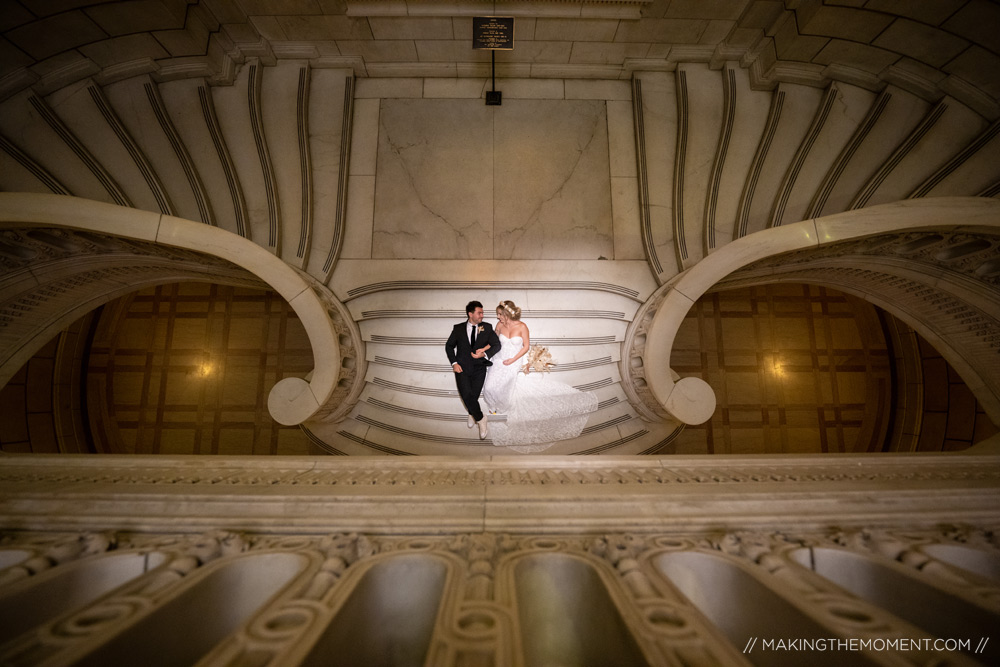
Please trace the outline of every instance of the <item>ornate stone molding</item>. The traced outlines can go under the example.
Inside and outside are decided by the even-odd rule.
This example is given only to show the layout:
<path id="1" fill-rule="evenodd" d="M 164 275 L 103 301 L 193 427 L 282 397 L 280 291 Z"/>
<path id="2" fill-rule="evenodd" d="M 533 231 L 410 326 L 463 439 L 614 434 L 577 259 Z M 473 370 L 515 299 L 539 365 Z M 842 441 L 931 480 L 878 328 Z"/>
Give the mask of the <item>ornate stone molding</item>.
<path id="1" fill-rule="evenodd" d="M 397 534 L 377 535 L 338 531 L 317 535 L 279 535 L 263 532 L 141 533 L 118 529 L 100 533 L 4 533 L 0 549 L 23 560 L 0 570 L 4 590 L 23 593 L 64 573 L 86 571 L 112 559 L 145 558 L 152 565 L 117 588 L 5 643 L 0 657 L 7 665 L 50 659 L 67 662 L 100 650 L 121 651 L 116 639 L 157 613 L 162 619 L 209 588 L 214 597 L 233 592 L 217 576 L 228 569 L 280 560 L 295 567 L 256 608 L 231 610 L 246 617 L 233 632 L 210 617 L 198 620 L 219 639 L 201 651 L 200 665 L 229 665 L 253 658 L 264 664 L 303 664 L 319 644 L 341 656 L 361 656 L 359 649 L 328 636 L 347 623 L 358 632 L 394 609 L 393 594 L 406 594 L 408 619 L 425 615 L 444 620 L 428 626 L 427 664 L 457 665 L 488 658 L 493 664 L 523 665 L 538 629 L 525 619 L 542 612 L 525 582 L 540 573 L 548 600 L 574 599 L 577 607 L 548 609 L 601 629 L 609 614 L 620 622 L 646 664 L 743 665 L 747 656 L 730 629 L 714 623 L 706 602 L 718 587 L 705 579 L 694 595 L 670 565 L 679 561 L 690 579 L 704 578 L 705 565 L 727 571 L 725 594 L 732 623 L 762 612 L 747 596 L 747 587 L 784 605 L 784 615 L 752 624 L 762 632 L 793 631 L 795 616 L 805 613 L 828 637 L 868 641 L 917 640 L 935 636 L 867 599 L 844 591 L 800 557 L 815 550 L 848 556 L 863 569 L 900 571 L 909 588 L 936 591 L 940 599 L 995 615 L 1000 586 L 930 554 L 956 548 L 995 561 L 1000 555 L 994 525 L 980 527 L 953 525 L 918 531 L 868 529 L 803 531 L 692 530 L 641 534 L 624 531 L 546 535 L 501 532 Z M 888 660 L 931 662 L 946 655 L 949 664 L 974 664 L 959 653 L 922 648 L 882 653 Z M 441 586 L 427 598 L 421 575 L 440 572 Z M 552 642 L 568 629 L 553 616 L 544 630 Z M 367 598 L 370 617 L 356 617 L 356 603 Z M 385 641 L 400 641 L 401 633 L 381 628 Z"/>
<path id="2" fill-rule="evenodd" d="M 675 333 L 696 299 L 744 267 L 756 266 L 755 284 L 787 280 L 798 267 L 784 264 L 789 259 L 803 261 L 815 252 L 850 255 L 855 244 L 871 253 L 858 260 L 820 260 L 811 265 L 812 275 L 800 275 L 797 280 L 825 282 L 820 272 L 838 265 L 845 271 L 897 274 L 896 279 L 917 285 L 907 292 L 922 300 L 911 312 L 893 309 L 899 299 L 895 283 L 864 277 L 863 297 L 890 311 L 944 347 L 940 352 L 955 366 L 994 420 L 1000 419 L 1000 378 L 993 368 L 996 362 L 983 352 L 993 341 L 997 324 L 992 313 L 997 299 L 995 251 L 1000 223 L 1000 203 L 989 199 L 955 197 L 912 200 L 871 207 L 765 230 L 733 241 L 678 276 L 675 281 L 658 289 L 648 301 L 656 306 L 651 321 L 642 325 L 646 341 L 640 364 L 649 393 L 666 411 L 689 424 L 682 410 L 694 410 L 704 399 L 686 400 L 697 392 L 675 391 L 680 386 L 668 368 Z M 957 352 L 966 345 L 956 333 L 956 324 L 983 343 L 968 350 L 968 360 Z M 932 328 L 915 320 L 931 306 L 944 310 Z M 945 241 L 958 220 L 964 224 L 953 241 Z M 707 385 L 697 378 L 684 378 L 697 388 L 704 392 Z M 677 411 L 673 397 L 680 393 L 683 399 Z M 940 265 L 927 270 L 932 255 Z M 943 280 L 951 274 L 961 277 L 951 281 Z M 888 249 L 880 256 L 877 249 L 884 245 Z M 908 275 L 900 276 L 900 267 L 905 268 Z"/>
<path id="3" fill-rule="evenodd" d="M 781 526 L 811 529 L 827 525 L 926 526 L 942 521 L 975 522 L 1000 520 L 1000 472 L 993 457 L 966 455 L 682 457 L 499 458 L 273 457 L 266 460 L 116 456 L 51 458 L 10 456 L 0 458 L 1 516 L 8 528 L 102 530 L 110 522 L 126 530 L 175 530 L 180 521 L 189 531 L 218 526 L 286 533 L 321 532 L 333 526 L 349 531 L 390 532 L 395 530 L 476 531 L 480 530 L 562 532 L 616 528 L 641 531 L 736 525 L 761 528 Z"/>
<path id="4" fill-rule="evenodd" d="M 298 424 L 312 417 L 329 402 L 341 377 L 341 356 L 336 328 L 325 305 L 311 286 L 311 279 L 254 243 L 219 228 L 178 218 L 71 197 L 20 193 L 0 193 L 0 226 L 5 229 L 52 228 L 76 229 L 90 243 L 102 237 L 112 236 L 124 239 L 113 242 L 136 250 L 143 247 L 153 267 L 163 263 L 162 257 L 177 253 L 188 258 L 198 257 L 199 262 L 190 262 L 190 269 L 195 270 L 202 257 L 208 258 L 206 267 L 219 264 L 234 267 L 268 285 L 283 297 L 296 312 L 310 339 L 316 366 L 308 381 L 298 378 L 284 378 L 272 388 L 268 397 L 268 407 L 275 420 L 286 425 Z M 19 282 L 37 282 L 28 265 L 35 262 L 40 251 L 53 258 L 68 250 L 72 244 L 68 237 L 49 232 L 42 241 L 33 242 L 39 249 L 6 252 L 7 245 L 0 246 L 0 254 L 9 256 L 6 261 L 13 268 L 21 261 L 22 273 L 3 276 L 3 292 L 23 292 Z M 25 333 L 36 346 L 47 340 L 37 320 L 32 320 Z M 134 281 L 120 280 L 121 291 L 96 302 L 84 300 L 87 310 L 135 288 Z M 70 312 L 69 319 L 80 314 L 71 310 L 81 304 L 77 301 L 71 305 L 62 304 L 61 315 Z M 71 274 L 78 273 L 78 267 L 62 267 L 63 280 L 72 282 Z M 160 267 L 157 282 L 167 282 Z M 30 312 L 38 305 L 32 302 L 23 307 Z M 101 257 L 102 253 L 90 249 L 92 257 Z M 29 349 L 31 345 L 22 342 L 18 348 Z M 84 289 L 82 293 L 92 296 L 93 289 Z"/>

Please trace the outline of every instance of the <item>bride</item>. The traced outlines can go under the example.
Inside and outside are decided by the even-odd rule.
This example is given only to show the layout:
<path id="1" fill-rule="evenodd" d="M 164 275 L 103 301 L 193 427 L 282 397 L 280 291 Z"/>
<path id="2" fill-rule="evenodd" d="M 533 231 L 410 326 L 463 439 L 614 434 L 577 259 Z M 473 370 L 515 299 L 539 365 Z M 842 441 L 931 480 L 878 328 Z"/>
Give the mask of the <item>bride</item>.
<path id="1" fill-rule="evenodd" d="M 530 335 L 527 325 L 520 321 L 521 309 L 511 301 L 505 299 L 496 308 L 498 323 L 495 330 L 501 342 L 501 350 L 492 358 L 493 364 L 488 370 L 483 391 L 483 397 L 492 414 L 507 414 L 506 422 L 491 423 L 492 441 L 495 446 L 505 446 L 522 453 L 546 450 L 554 441 L 577 437 L 586 423 L 589 414 L 597 409 L 598 400 L 595 394 L 578 390 L 568 385 L 555 381 L 539 372 L 529 375 L 530 369 L 517 363 L 530 351 Z"/>

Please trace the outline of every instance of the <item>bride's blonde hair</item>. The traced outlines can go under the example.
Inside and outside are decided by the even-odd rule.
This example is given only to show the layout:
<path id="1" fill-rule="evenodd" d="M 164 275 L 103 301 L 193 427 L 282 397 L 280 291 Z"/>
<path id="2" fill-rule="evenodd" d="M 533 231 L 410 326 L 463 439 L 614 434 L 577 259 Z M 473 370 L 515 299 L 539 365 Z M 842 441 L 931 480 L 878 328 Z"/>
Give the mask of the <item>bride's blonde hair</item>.
<path id="1" fill-rule="evenodd" d="M 509 318 L 516 321 L 520 321 L 521 308 L 515 305 L 513 301 L 508 300 L 504 300 L 497 306 L 497 310 L 502 310 L 506 315 Z"/>

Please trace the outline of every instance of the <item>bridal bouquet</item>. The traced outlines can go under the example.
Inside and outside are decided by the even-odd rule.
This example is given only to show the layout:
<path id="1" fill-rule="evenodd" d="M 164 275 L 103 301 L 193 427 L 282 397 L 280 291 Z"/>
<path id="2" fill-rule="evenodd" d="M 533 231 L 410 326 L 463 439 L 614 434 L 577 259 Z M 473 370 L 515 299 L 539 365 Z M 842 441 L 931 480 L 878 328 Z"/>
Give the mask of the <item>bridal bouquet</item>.
<path id="1" fill-rule="evenodd" d="M 539 345 L 532 345 L 526 357 L 526 361 L 521 370 L 527 375 L 530 371 L 543 372 L 548 372 L 551 366 L 555 365 L 547 348 Z"/>

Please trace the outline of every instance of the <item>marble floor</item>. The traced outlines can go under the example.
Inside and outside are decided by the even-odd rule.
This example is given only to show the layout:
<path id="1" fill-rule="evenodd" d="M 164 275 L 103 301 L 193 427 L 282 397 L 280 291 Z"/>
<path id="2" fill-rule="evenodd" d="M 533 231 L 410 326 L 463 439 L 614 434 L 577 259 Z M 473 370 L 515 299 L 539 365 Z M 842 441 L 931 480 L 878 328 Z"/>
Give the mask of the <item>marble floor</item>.
<path id="1" fill-rule="evenodd" d="M 677 452 L 734 454 L 757 453 L 869 451 L 874 447 L 870 437 L 887 415 L 891 377 L 887 348 L 872 307 L 863 301 L 822 287 L 778 284 L 769 286 L 711 293 L 699 300 L 686 318 L 674 346 L 672 366 L 681 376 L 699 375 L 716 390 L 718 404 L 714 416 L 704 424 L 686 428 L 677 447 Z"/>
<path id="2" fill-rule="evenodd" d="M 266 403 L 270 387 L 285 376 L 303 376 L 314 367 L 308 337 L 291 307 L 274 292 L 196 283 L 161 285 L 134 294 L 115 321 L 98 328 L 88 367 L 88 396 L 101 410 L 90 410 L 95 438 L 109 444 L 118 441 L 125 452 L 148 454 L 290 455 L 311 453 L 306 435 L 297 427 L 284 427 L 271 420 Z"/>

